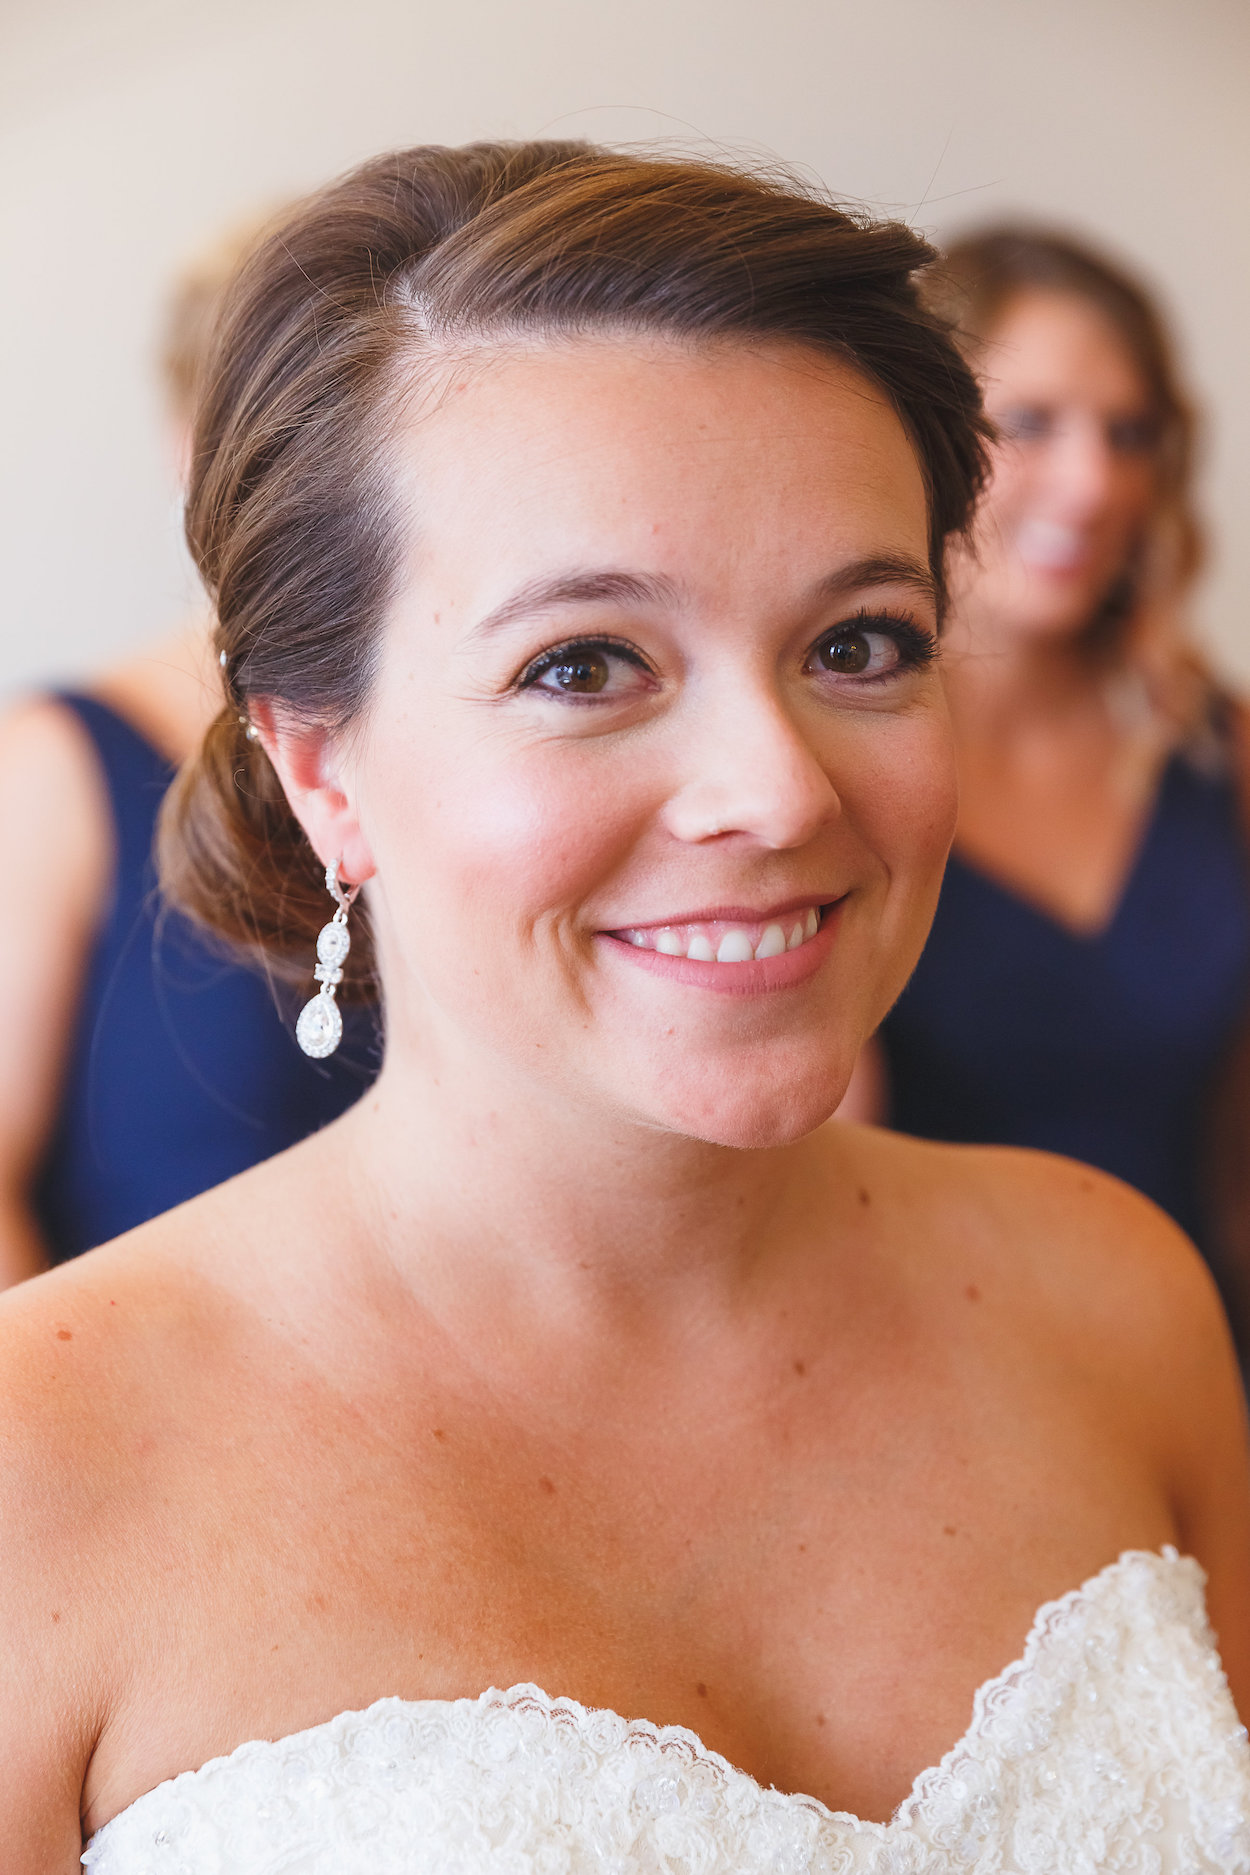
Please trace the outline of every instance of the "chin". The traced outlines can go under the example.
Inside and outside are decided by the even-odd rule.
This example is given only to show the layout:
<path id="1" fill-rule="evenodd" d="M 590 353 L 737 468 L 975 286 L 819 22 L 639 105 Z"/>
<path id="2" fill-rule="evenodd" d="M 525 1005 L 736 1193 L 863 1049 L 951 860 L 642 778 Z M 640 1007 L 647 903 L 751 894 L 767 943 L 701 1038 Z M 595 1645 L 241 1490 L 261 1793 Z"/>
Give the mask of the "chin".
<path id="1" fill-rule="evenodd" d="M 1105 599 L 1114 579 L 1114 573 L 1086 568 L 1078 574 L 1030 572 L 1016 582 L 1014 590 L 1006 594 L 1006 610 L 1015 616 L 1016 628 L 1020 635 L 1045 640 L 1077 635 L 1084 630 Z"/>
<path id="2" fill-rule="evenodd" d="M 742 1150 L 773 1149 L 791 1145 L 822 1126 L 834 1114 L 849 1085 L 853 1062 L 835 1074 L 827 1061 L 809 1076 L 746 1074 L 729 1083 L 723 1069 L 711 1072 L 706 1084 L 666 1087 L 650 1121 L 664 1130 L 715 1145 Z"/>
<path id="3" fill-rule="evenodd" d="M 1021 640 L 1031 640 L 1039 644 L 1076 638 L 1084 632 L 1098 605 L 1098 597 L 1089 595 L 1083 587 L 1079 593 L 1053 594 L 1030 593 L 1016 601 L 1012 623 L 1016 637 Z"/>

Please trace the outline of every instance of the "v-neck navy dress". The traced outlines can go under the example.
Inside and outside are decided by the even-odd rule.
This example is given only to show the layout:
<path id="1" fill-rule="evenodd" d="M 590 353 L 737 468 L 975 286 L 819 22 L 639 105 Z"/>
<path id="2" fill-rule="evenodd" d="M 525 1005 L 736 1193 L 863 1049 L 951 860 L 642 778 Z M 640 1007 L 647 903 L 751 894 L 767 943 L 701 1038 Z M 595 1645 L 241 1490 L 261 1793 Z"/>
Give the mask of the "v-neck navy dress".
<path id="1" fill-rule="evenodd" d="M 51 1260 L 57 1264 L 142 1223 L 300 1140 L 343 1112 L 372 1083 L 381 1057 L 373 1011 L 349 1008 L 342 1050 L 323 1064 L 305 1058 L 293 1039 L 294 1008 L 281 1011 L 263 976 L 228 959 L 159 896 L 152 855 L 156 817 L 174 772 L 163 756 L 120 716 L 91 696 L 63 693 L 57 700 L 77 717 L 93 745 L 112 813 L 116 855 L 113 891 L 93 943 L 67 1053 L 58 1112 L 32 1192 L 32 1205 Z"/>
<path id="2" fill-rule="evenodd" d="M 1209 1253 L 1210 1232 L 1203 1205 L 1200 1164 L 1206 1107 L 1223 1057 L 1245 1013 L 1250 986 L 1250 875 L 1234 783 L 1177 755 L 1163 774 L 1156 807 L 1119 905 L 1107 929 L 1096 935 L 1077 934 L 955 855 L 950 862 L 932 933 L 913 978 L 881 1030 L 892 1090 L 891 1122 L 901 1132 L 942 1140 L 1029 1146 L 1072 1156 L 1117 1175 L 1154 1199 Z"/>

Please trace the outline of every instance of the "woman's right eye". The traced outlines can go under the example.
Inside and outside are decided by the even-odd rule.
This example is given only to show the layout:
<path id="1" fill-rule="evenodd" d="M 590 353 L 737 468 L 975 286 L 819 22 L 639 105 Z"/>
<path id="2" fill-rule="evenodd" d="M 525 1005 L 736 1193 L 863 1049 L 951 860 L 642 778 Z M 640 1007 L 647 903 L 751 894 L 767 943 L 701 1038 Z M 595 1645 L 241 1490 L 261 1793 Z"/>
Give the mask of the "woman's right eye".
<path id="1" fill-rule="evenodd" d="M 520 677 L 517 687 L 573 701 L 581 701 L 604 697 L 608 700 L 628 695 L 644 688 L 647 672 L 639 654 L 630 648 L 609 643 L 584 641 L 555 647 L 533 660 Z"/>
<path id="2" fill-rule="evenodd" d="M 1053 425 L 1052 413 L 1040 406 L 1016 406 L 1004 410 L 996 419 L 997 428 L 1005 440 L 1021 442 L 1037 441 L 1048 435 Z"/>

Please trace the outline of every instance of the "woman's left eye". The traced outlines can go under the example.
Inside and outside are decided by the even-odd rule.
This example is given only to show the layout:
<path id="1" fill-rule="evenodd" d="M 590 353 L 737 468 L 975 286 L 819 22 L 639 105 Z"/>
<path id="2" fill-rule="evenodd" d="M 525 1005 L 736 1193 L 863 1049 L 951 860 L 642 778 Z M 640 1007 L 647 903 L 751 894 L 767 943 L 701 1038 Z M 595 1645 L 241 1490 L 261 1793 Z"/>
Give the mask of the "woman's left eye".
<path id="1" fill-rule="evenodd" d="M 870 680 L 890 677 L 906 669 L 919 667 L 931 661 L 936 649 L 932 636 L 904 619 L 887 626 L 846 624 L 840 626 L 820 640 L 811 654 L 807 668 L 831 673 L 836 676 Z"/>
<path id="2" fill-rule="evenodd" d="M 533 660 L 519 678 L 517 687 L 576 701 L 605 695 L 614 696 L 624 695 L 643 687 L 646 671 L 639 656 L 629 648 L 604 642 L 582 642 L 555 647 Z"/>
<path id="3" fill-rule="evenodd" d="M 1133 456 L 1148 455 L 1159 443 L 1159 424 L 1151 414 L 1114 419 L 1107 425 L 1107 438 L 1112 449 L 1119 454 Z"/>

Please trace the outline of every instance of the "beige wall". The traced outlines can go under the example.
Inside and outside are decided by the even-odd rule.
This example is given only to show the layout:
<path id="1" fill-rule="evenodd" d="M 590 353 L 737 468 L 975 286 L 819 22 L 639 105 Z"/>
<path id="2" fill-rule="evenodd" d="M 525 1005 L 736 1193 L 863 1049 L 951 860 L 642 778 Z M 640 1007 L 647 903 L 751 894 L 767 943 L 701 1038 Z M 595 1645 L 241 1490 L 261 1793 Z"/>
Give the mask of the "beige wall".
<path id="1" fill-rule="evenodd" d="M 0 0 L 0 391 L 4 444 L 0 473 L 0 685 L 87 666 L 167 626 L 189 594 L 150 358 L 165 284 L 183 257 L 218 226 L 390 144 L 496 134 L 697 139 L 806 164 L 837 191 L 899 212 L 938 235 L 986 215 L 1022 208 L 1056 215 L 1113 240 L 1157 282 L 1177 315 L 1212 423 L 1206 494 L 1219 554 L 1199 601 L 1204 627 L 1226 661 L 1250 679 L 1250 530 L 1250 377 L 1245 358 L 1250 252 L 1250 7 L 1245 0 L 641 0 L 462 0 L 436 7 L 431 0 Z"/>

